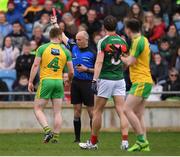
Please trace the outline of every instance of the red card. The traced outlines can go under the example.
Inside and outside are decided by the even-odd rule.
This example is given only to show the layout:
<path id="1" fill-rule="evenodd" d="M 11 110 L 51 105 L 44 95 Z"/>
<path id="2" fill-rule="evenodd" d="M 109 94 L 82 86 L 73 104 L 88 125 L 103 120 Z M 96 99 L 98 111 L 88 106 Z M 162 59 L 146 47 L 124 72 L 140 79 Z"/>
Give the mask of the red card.
<path id="1" fill-rule="evenodd" d="M 53 16 L 56 16 L 56 9 L 54 8 L 52 8 Z"/>

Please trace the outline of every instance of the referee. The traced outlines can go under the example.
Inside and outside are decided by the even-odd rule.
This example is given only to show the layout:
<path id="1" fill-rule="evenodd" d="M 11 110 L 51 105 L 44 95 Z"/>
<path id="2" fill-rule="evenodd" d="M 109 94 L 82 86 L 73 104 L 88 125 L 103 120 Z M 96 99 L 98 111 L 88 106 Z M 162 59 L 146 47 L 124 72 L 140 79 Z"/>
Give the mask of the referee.
<path id="1" fill-rule="evenodd" d="M 90 127 L 92 127 L 93 105 L 94 107 L 94 95 L 91 89 L 91 84 L 93 76 L 94 70 L 94 66 L 96 58 L 96 53 L 89 48 L 88 45 L 89 36 L 87 32 L 86 31 L 82 31 L 77 33 L 76 38 L 76 44 L 74 41 L 70 40 L 66 37 L 64 33 L 63 34 L 63 41 L 68 48 L 69 48 L 72 53 L 72 58 L 74 70 L 74 77 L 72 81 L 71 88 L 71 102 L 74 106 L 74 118 L 73 122 L 74 126 L 75 138 L 74 142 L 80 142 L 81 124 L 81 114 L 82 104 L 86 105 L 87 106 L 87 110 L 90 118 Z"/>
<path id="2" fill-rule="evenodd" d="M 84 104 L 87 108 L 90 120 L 90 126 L 92 129 L 92 118 L 93 114 L 94 98 L 94 94 L 91 89 L 91 83 L 93 78 L 94 68 L 96 57 L 96 53 L 92 50 L 89 47 L 88 40 L 89 42 L 89 36 L 87 32 L 85 31 L 81 31 L 76 34 L 76 42 L 75 42 L 67 37 L 64 33 L 63 31 L 62 35 L 62 39 L 64 43 L 67 47 L 72 53 L 72 59 L 74 70 L 74 77 L 72 81 L 71 88 L 71 104 L 73 104 L 74 108 L 74 118 L 73 122 L 74 126 L 75 140 L 73 141 L 79 143 L 80 141 L 81 127 L 81 116 L 82 104 Z M 51 21 L 55 27 L 58 27 L 56 17 L 51 17 Z"/>

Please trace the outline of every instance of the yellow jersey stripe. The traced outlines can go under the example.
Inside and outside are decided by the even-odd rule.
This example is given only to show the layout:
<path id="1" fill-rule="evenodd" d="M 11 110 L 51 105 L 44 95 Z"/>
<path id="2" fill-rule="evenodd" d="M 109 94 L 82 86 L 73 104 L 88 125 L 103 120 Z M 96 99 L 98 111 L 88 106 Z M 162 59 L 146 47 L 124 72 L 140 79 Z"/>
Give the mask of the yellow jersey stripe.
<path id="1" fill-rule="evenodd" d="M 145 83 L 139 83 L 135 91 L 135 95 L 140 96 L 138 95 L 142 95 L 144 87 L 145 87 Z"/>
<path id="2" fill-rule="evenodd" d="M 38 88 L 36 94 L 36 98 L 40 98 L 40 94 L 42 86 L 42 80 L 40 80 Z"/>

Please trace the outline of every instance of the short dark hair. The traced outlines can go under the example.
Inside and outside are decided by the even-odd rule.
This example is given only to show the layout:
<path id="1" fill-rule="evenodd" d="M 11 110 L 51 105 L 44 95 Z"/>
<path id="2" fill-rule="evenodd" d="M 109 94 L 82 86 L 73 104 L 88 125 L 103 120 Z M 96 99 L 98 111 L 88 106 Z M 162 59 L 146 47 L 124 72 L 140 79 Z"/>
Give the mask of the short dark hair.
<path id="1" fill-rule="evenodd" d="M 55 38 L 59 37 L 62 33 L 62 31 L 58 28 L 55 27 L 51 29 L 49 34 L 50 38 Z"/>
<path id="2" fill-rule="evenodd" d="M 107 31 L 115 31 L 117 23 L 117 19 L 111 15 L 108 15 L 104 20 L 104 26 Z"/>
<path id="3" fill-rule="evenodd" d="M 167 37 L 163 37 L 160 39 L 160 43 L 163 43 L 168 42 L 169 44 L 169 39 Z"/>
<path id="4" fill-rule="evenodd" d="M 22 26 L 20 22 L 20 21 L 17 20 L 13 22 L 12 25 L 19 24 L 21 26 Z"/>
<path id="5" fill-rule="evenodd" d="M 129 19 L 125 21 L 125 27 L 129 29 L 134 33 L 137 33 L 141 31 L 141 25 L 139 20 L 132 18 L 133 19 Z"/>

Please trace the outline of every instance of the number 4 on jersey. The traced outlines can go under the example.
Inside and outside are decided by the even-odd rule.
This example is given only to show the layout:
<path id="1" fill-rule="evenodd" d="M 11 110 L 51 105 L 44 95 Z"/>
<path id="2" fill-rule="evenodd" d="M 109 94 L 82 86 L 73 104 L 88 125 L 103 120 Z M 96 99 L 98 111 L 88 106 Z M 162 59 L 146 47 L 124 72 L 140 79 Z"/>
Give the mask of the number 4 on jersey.
<path id="1" fill-rule="evenodd" d="M 48 65 L 48 66 L 46 67 L 51 68 L 54 70 L 55 73 L 60 67 L 58 66 L 59 58 L 57 57 L 55 57 Z"/>

